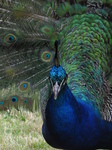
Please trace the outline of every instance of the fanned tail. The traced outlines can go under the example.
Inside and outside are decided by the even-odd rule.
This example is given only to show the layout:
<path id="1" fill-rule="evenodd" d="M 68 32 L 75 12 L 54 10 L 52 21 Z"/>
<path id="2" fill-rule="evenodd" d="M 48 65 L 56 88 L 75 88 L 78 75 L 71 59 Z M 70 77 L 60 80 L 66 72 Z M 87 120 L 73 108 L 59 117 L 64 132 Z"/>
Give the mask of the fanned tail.
<path id="1" fill-rule="evenodd" d="M 54 42 L 57 38 L 57 27 L 58 25 L 53 18 L 46 16 L 47 10 L 44 5 L 48 4 L 43 1 L 33 1 L 29 0 L 25 1 L 21 0 L 22 1 L 7 1 L 3 0 L 5 1 L 0 1 L 0 38 L 3 40 L 0 40 L 0 110 L 10 108 L 12 105 L 17 108 L 22 105 L 23 107 L 32 108 L 34 101 L 39 105 L 39 89 L 44 86 L 45 82 L 47 82 L 49 74 L 49 71 L 53 64 L 54 51 L 53 46 Z"/>

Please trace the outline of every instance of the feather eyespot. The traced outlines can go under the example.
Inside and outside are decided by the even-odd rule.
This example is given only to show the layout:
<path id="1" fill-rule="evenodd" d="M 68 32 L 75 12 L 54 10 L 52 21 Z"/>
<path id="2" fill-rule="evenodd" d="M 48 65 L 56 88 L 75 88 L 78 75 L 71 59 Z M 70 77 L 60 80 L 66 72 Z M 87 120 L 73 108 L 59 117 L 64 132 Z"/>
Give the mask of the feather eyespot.
<path id="1" fill-rule="evenodd" d="M 25 104 L 29 102 L 28 101 L 26 98 L 24 101 Z"/>
<path id="2" fill-rule="evenodd" d="M 2 101 L 0 101 L 0 105 L 3 105 L 5 103 Z"/>
<path id="3" fill-rule="evenodd" d="M 21 82 L 19 86 L 19 90 L 22 92 L 25 92 L 29 89 L 30 85 L 28 82 Z"/>
<path id="4" fill-rule="evenodd" d="M 43 51 L 42 57 L 41 55 L 42 60 L 46 62 L 50 62 L 52 58 L 52 54 L 50 52 L 46 51 L 44 53 Z"/>
<path id="5" fill-rule="evenodd" d="M 15 96 L 12 97 L 12 102 L 17 102 L 17 97 Z"/>
<path id="6" fill-rule="evenodd" d="M 13 96 L 9 96 L 11 97 L 9 98 L 12 103 L 16 103 L 19 99 L 20 101 L 20 97 L 17 95 L 11 95 Z"/>
<path id="7" fill-rule="evenodd" d="M 41 31 L 46 34 L 49 35 L 51 35 L 52 34 L 54 29 L 52 28 L 54 27 L 49 26 L 45 26 L 43 27 L 42 27 Z"/>
<path id="8" fill-rule="evenodd" d="M 12 44 L 18 39 L 12 34 L 7 34 L 4 38 L 4 42 L 8 44 Z"/>
<path id="9" fill-rule="evenodd" d="M 27 109 L 31 110 L 35 107 L 33 107 L 34 102 L 31 98 L 25 97 L 23 98 L 22 99 L 23 104 L 22 102 L 23 107 L 27 108 Z"/>

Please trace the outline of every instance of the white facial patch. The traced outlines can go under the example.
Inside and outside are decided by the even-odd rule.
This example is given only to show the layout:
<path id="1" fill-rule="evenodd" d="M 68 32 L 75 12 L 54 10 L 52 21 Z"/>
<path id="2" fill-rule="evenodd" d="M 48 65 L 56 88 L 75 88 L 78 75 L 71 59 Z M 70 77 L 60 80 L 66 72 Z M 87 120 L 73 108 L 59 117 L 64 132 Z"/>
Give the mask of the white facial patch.
<path id="1" fill-rule="evenodd" d="M 60 90 L 60 85 L 59 87 L 57 80 L 55 84 L 53 87 L 54 99 L 56 100 L 59 92 Z"/>

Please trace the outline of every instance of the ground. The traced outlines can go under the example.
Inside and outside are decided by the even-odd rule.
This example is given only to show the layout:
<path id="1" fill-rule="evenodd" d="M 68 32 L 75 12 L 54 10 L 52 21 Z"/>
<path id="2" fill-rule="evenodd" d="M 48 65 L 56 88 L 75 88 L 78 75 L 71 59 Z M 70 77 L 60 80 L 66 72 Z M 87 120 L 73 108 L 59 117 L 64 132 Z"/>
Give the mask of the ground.
<path id="1" fill-rule="evenodd" d="M 0 111 L 0 150 L 55 150 L 55 149 L 49 146 L 45 141 L 42 135 L 41 131 L 42 121 L 41 116 L 39 111 L 35 112 L 31 112 L 27 110 L 20 109 L 20 111 L 17 111 L 17 110 L 13 108 L 13 109 L 5 111 Z"/>

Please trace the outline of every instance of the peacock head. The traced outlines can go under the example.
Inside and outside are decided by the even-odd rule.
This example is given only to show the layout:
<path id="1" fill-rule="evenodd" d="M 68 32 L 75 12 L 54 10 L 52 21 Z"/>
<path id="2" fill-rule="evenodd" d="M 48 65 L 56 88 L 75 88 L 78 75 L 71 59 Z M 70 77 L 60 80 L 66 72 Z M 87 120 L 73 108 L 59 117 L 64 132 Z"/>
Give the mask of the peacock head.
<path id="1" fill-rule="evenodd" d="M 56 50 L 54 59 L 55 63 L 55 64 L 52 68 L 49 74 L 50 84 L 51 82 L 52 90 L 54 95 L 54 99 L 56 100 L 58 96 L 58 94 L 62 88 L 65 84 L 67 80 L 67 76 L 68 77 L 65 71 L 61 65 L 60 67 L 58 56 L 58 49 L 59 41 L 56 41 L 55 44 L 55 48 Z"/>
<path id="2" fill-rule="evenodd" d="M 67 80 L 67 76 L 68 77 L 65 71 L 62 66 L 58 66 L 57 68 L 57 66 L 53 66 L 49 74 L 50 84 L 51 82 L 52 90 L 54 95 L 54 99 L 56 100 L 60 91 L 63 87 L 65 84 Z"/>

